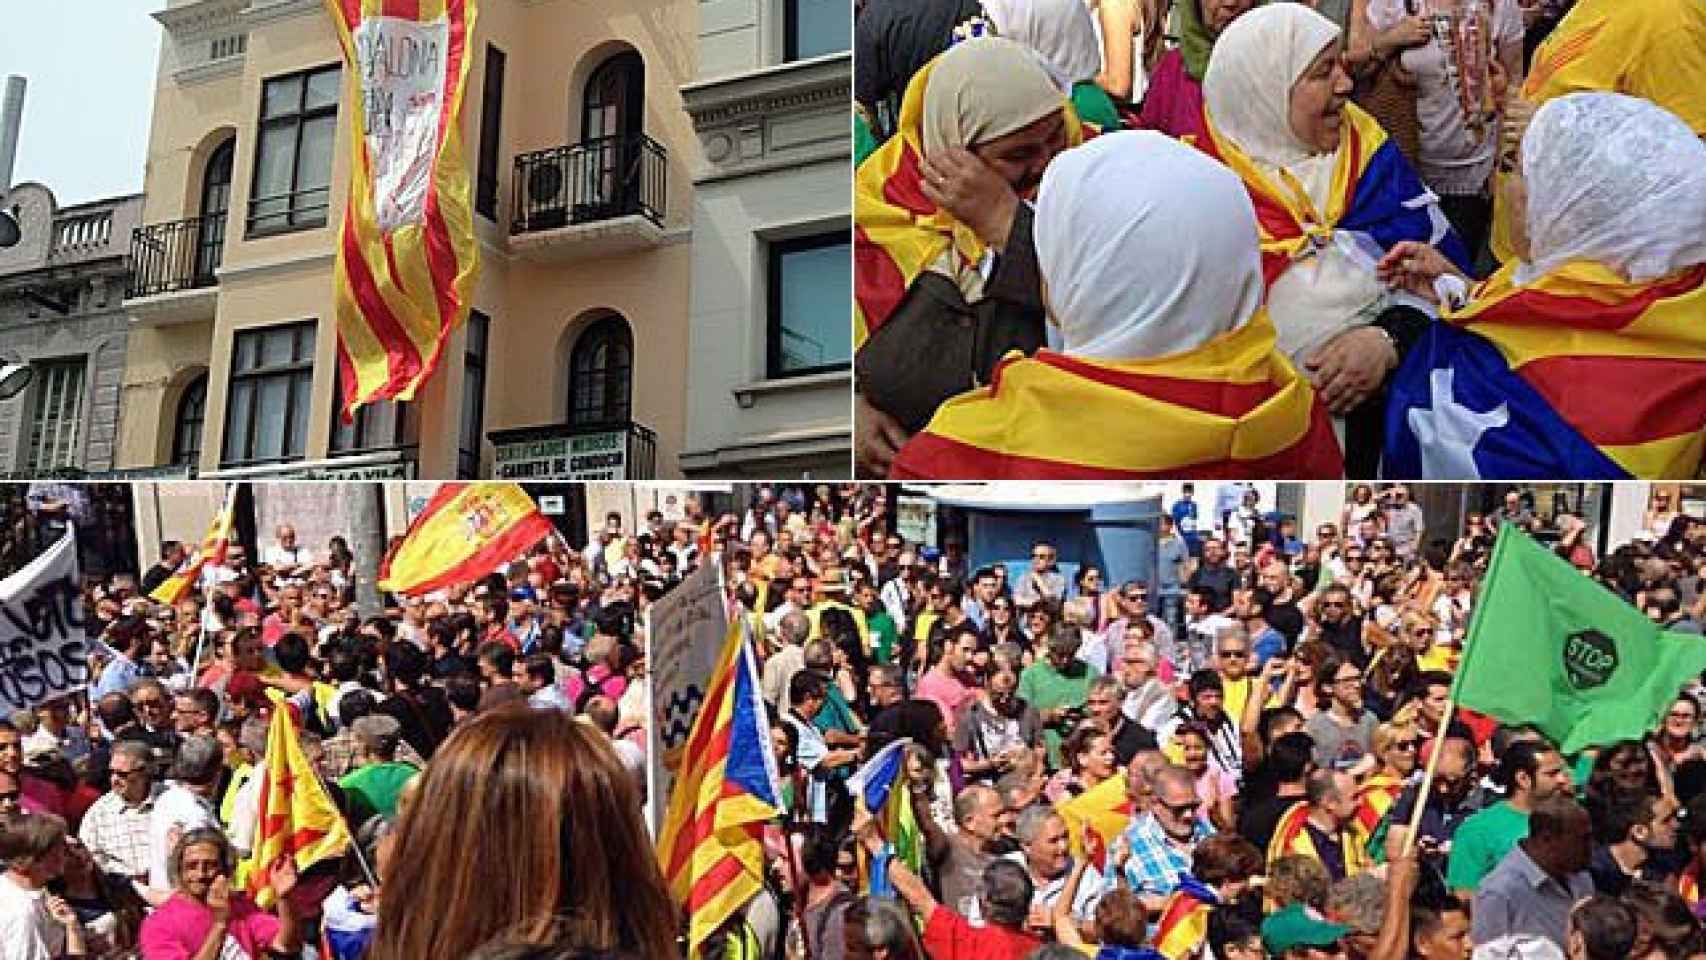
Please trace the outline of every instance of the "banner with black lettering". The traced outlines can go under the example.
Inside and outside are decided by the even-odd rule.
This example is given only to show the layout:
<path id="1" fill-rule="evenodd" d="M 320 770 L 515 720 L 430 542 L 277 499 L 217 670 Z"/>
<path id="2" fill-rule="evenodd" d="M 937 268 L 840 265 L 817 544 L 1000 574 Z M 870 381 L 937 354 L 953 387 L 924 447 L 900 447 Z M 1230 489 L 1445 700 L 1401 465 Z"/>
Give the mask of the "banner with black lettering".
<path id="1" fill-rule="evenodd" d="M 0 712 L 6 714 L 85 689 L 88 679 L 86 648 L 86 620 L 80 597 L 78 556 L 74 531 L 69 529 L 59 541 L 18 572 L 0 582 Z"/>

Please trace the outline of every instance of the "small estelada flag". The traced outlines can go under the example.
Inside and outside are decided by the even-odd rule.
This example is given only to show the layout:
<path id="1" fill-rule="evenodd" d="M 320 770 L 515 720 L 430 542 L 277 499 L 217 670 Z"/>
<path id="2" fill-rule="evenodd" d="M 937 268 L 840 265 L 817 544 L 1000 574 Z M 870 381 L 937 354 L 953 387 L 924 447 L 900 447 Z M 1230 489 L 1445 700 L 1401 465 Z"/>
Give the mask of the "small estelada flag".
<path id="1" fill-rule="evenodd" d="M 475 580 L 507 564 L 552 532 L 553 526 L 521 486 L 511 483 L 445 483 L 411 524 L 403 539 L 385 559 L 380 569 L 379 589 L 412 596 Z"/>

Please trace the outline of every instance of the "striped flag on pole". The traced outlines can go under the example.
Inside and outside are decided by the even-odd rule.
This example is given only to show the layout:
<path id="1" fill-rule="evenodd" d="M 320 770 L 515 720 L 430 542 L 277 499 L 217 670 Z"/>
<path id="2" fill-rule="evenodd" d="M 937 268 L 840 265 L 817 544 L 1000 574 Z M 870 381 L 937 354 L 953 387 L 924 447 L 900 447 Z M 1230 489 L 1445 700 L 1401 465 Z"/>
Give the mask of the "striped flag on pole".
<path id="1" fill-rule="evenodd" d="M 247 890 L 254 902 L 265 910 L 276 899 L 269 882 L 273 869 L 288 856 L 299 870 L 343 853 L 351 839 L 348 826 L 300 745 L 293 710 L 275 695 L 265 755 L 262 765 L 253 851 L 246 863 Z"/>
<path id="2" fill-rule="evenodd" d="M 227 487 L 225 499 L 220 509 L 215 515 L 202 542 L 186 556 L 176 569 L 149 594 L 150 598 L 163 604 L 176 604 L 192 590 L 208 562 L 218 566 L 224 563 L 233 531 L 234 505 L 238 484 L 233 483 Z"/>
<path id="3" fill-rule="evenodd" d="M 478 264 L 471 209 L 470 177 L 463 155 L 459 118 L 468 67 L 469 40 L 476 22 L 476 0 L 324 0 L 338 31 L 348 66 L 344 112 L 350 128 L 351 170 L 350 191 L 336 255 L 338 359 L 345 419 L 359 406 L 392 398 L 409 400 L 435 369 L 447 337 L 467 317 Z"/>

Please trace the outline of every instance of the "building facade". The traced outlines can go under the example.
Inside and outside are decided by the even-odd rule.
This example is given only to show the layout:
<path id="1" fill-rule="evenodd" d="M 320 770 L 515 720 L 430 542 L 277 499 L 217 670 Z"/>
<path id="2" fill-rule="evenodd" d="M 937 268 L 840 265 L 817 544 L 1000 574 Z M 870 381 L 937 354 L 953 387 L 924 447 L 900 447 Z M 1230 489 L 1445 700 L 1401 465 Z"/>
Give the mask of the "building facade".
<path id="1" fill-rule="evenodd" d="M 334 306 L 334 249 L 349 182 L 342 54 L 322 0 L 171 0 L 156 17 L 164 31 L 148 157 L 143 224 L 130 241 L 131 278 L 123 303 L 134 319 L 124 377 L 125 401 L 116 466 L 203 477 L 530 478 L 544 476 L 614 479 L 676 476 L 685 432 L 693 181 L 700 150 L 678 90 L 693 76 L 693 0 L 483 0 L 471 43 L 461 122 L 482 265 L 470 319 L 444 345 L 439 370 L 411 403 L 380 403 L 340 422 Z"/>
<path id="2" fill-rule="evenodd" d="M 0 357 L 7 362 L 27 362 L 33 370 L 29 385 L 14 398 L 0 401 L 0 471 L 22 476 L 65 475 L 109 471 L 115 464 L 115 434 L 119 423 L 129 322 L 123 305 L 129 235 L 143 213 L 141 196 L 120 197 L 61 208 L 50 189 L 40 184 L 26 183 L 4 192 L 7 210 L 14 211 L 23 234 L 18 245 L 0 249 Z"/>
<path id="3" fill-rule="evenodd" d="M 851 290 L 850 5 L 846 0 L 700 0 L 697 79 L 681 91 L 701 143 L 705 162 L 696 169 L 688 422 L 680 468 L 688 476 L 831 479 L 851 475 Z"/>

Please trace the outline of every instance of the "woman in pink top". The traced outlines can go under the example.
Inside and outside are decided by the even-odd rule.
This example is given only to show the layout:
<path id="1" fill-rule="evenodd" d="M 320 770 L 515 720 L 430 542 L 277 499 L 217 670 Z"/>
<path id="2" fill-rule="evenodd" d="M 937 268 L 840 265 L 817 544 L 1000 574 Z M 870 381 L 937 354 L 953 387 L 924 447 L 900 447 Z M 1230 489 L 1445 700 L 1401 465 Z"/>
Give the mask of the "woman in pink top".
<path id="1" fill-rule="evenodd" d="M 187 832 L 174 848 L 167 868 L 176 892 L 142 923 L 140 942 L 143 960 L 187 960 L 204 957 L 230 958 L 239 956 L 259 960 L 269 952 L 294 956 L 302 947 L 299 925 L 289 899 L 298 882 L 294 866 L 287 858 L 273 870 L 268 882 L 278 902 L 278 917 L 262 911 L 243 894 L 231 891 L 231 879 L 236 867 L 236 853 L 220 831 L 208 828 Z"/>
<path id="2" fill-rule="evenodd" d="M 1221 830 L 1233 829 L 1236 822 L 1234 802 L 1238 788 L 1234 777 L 1210 758 L 1208 733 L 1202 726 L 1188 722 L 1180 725 L 1174 735 L 1183 755 L 1183 766 L 1195 779 L 1196 791 L 1214 825 Z"/>
<path id="3" fill-rule="evenodd" d="M 1199 141 L 1206 136 L 1201 83 L 1215 39 L 1235 19 L 1252 8 L 1257 0 L 1183 0 L 1174 6 L 1178 16 L 1180 37 L 1178 46 L 1164 54 L 1150 76 L 1137 123 L 1139 129 L 1155 130 L 1180 139 L 1195 138 Z"/>

